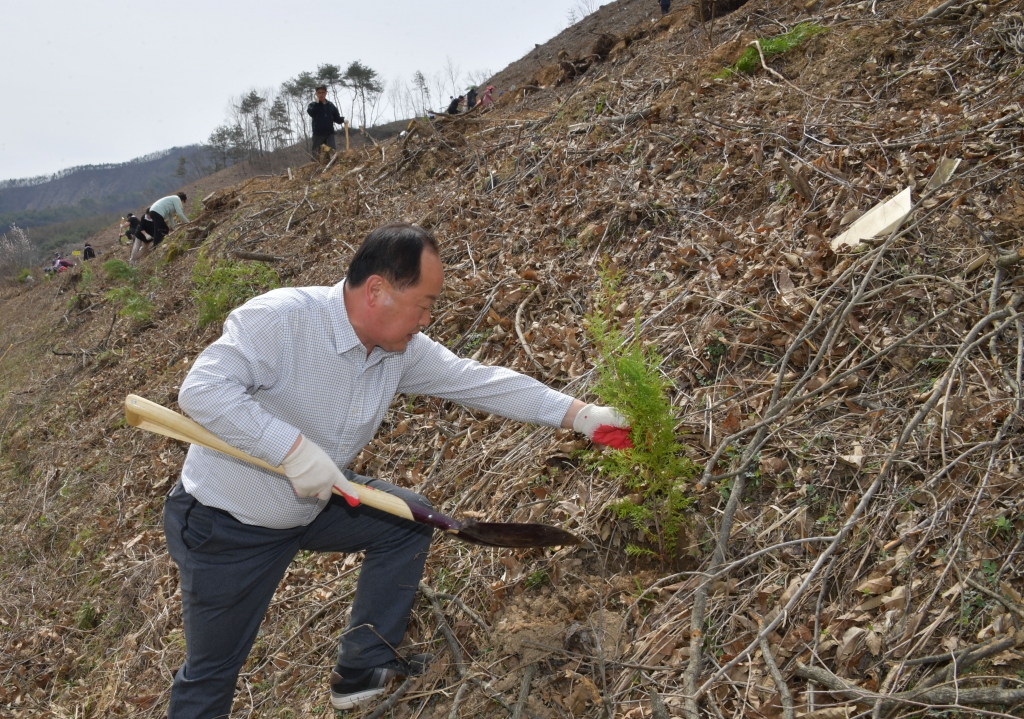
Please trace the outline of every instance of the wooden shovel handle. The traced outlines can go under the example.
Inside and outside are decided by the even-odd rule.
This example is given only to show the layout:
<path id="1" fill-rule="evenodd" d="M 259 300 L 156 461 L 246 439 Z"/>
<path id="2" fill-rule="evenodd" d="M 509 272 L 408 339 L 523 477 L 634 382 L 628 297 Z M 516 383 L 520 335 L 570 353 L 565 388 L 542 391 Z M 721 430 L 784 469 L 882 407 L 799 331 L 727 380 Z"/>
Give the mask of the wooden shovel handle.
<path id="1" fill-rule="evenodd" d="M 189 418 L 137 395 L 129 394 L 125 401 L 126 420 L 129 425 L 178 440 L 212 449 L 284 476 L 284 470 L 252 456 L 232 446 Z M 352 483 L 361 503 L 387 513 L 412 521 L 416 521 L 408 504 L 398 497 L 360 484 Z M 342 494 L 335 488 L 334 494 Z"/>

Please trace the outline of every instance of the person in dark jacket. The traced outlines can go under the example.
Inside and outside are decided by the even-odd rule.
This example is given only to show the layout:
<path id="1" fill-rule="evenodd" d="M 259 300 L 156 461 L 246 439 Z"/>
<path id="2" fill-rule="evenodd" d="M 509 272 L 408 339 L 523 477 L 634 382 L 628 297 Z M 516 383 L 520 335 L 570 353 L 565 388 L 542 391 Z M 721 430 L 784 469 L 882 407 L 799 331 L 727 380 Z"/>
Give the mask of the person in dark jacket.
<path id="1" fill-rule="evenodd" d="M 459 114 L 459 106 L 464 98 L 463 96 L 453 97 L 450 104 L 447 109 L 447 114 L 451 115 L 455 115 Z"/>
<path id="2" fill-rule="evenodd" d="M 140 219 L 132 213 L 128 213 L 124 218 L 121 224 L 122 235 L 118 237 L 126 237 L 129 245 L 133 244 L 136 237 L 136 233 L 140 231 Z"/>
<path id="3" fill-rule="evenodd" d="M 477 88 L 474 86 L 469 89 L 466 96 L 467 104 L 467 111 L 472 110 L 476 106 L 477 98 Z"/>
<path id="4" fill-rule="evenodd" d="M 659 0 L 660 4 L 661 11 L 661 15 L 664 16 L 669 13 L 671 4 L 671 0 Z"/>
<path id="5" fill-rule="evenodd" d="M 312 153 L 314 157 L 319 156 L 321 145 L 326 145 L 333 149 L 337 149 L 335 138 L 334 124 L 344 124 L 344 118 L 340 114 L 336 106 L 326 99 L 327 93 L 327 87 L 322 85 L 315 88 L 316 101 L 309 104 L 307 108 L 307 113 L 312 119 Z"/>
<path id="6" fill-rule="evenodd" d="M 96 253 L 91 244 L 87 242 L 84 246 L 83 253 L 83 260 L 90 260 L 96 258 Z"/>

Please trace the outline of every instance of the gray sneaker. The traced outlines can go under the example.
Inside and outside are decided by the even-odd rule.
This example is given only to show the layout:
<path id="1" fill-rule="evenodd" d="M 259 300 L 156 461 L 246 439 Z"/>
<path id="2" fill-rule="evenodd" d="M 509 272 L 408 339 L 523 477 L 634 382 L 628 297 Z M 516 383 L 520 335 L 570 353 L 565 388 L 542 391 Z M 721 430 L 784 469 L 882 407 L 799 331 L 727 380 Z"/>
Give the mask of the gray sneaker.
<path id="1" fill-rule="evenodd" d="M 397 658 L 375 667 L 357 669 L 336 666 L 331 673 L 331 704 L 337 710 L 346 710 L 365 704 L 375 697 L 384 693 L 388 684 L 394 679 L 421 675 L 426 669 L 432 659 L 431 654 L 416 654 L 403 659 Z"/>

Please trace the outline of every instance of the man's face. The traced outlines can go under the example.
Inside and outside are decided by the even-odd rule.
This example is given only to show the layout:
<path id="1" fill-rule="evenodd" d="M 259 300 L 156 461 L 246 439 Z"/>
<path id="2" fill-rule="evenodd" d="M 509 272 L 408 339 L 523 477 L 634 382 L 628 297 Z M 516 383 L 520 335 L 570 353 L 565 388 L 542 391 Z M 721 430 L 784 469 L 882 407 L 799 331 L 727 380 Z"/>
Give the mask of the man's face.
<path id="1" fill-rule="evenodd" d="M 325 89 L 319 89 L 314 92 L 318 102 L 324 102 L 326 98 L 327 93 Z"/>
<path id="2" fill-rule="evenodd" d="M 443 268 L 440 258 L 430 250 L 425 249 L 421 258 L 420 280 L 417 284 L 402 290 L 398 290 L 385 281 L 377 310 L 377 324 L 375 344 L 388 351 L 397 352 L 404 351 L 414 335 L 430 324 L 430 312 L 441 292 L 443 284 Z"/>

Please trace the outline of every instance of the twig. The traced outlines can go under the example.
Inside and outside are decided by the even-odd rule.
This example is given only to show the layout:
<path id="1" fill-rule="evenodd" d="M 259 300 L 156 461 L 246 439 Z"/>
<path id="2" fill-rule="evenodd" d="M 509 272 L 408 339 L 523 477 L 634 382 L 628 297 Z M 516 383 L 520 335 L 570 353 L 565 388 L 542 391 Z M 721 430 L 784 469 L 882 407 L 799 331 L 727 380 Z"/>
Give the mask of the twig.
<path id="1" fill-rule="evenodd" d="M 526 669 L 520 688 L 519 694 L 510 719 L 522 719 L 523 714 L 529 695 L 530 687 L 534 677 L 537 672 L 537 667 L 536 663 L 531 663 Z"/>
<path id="2" fill-rule="evenodd" d="M 281 262 L 285 260 L 284 257 L 266 254 L 238 250 L 232 252 L 233 256 L 239 259 L 268 262 Z"/>
<path id="3" fill-rule="evenodd" d="M 760 647 L 762 652 L 762 656 L 780 695 L 783 707 L 783 713 L 784 719 L 795 719 L 793 698 L 788 686 L 784 679 L 772 654 L 766 637 L 761 637 L 760 642 Z"/>
<path id="4" fill-rule="evenodd" d="M 305 202 L 308 195 L 310 185 L 307 184 L 302 200 L 299 201 L 293 209 L 286 224 L 284 231 L 285 235 L 290 230 L 290 226 L 296 212 L 298 208 L 302 206 L 303 202 Z"/>
<path id="5" fill-rule="evenodd" d="M 547 371 L 534 356 L 524 336 L 521 325 L 523 311 L 526 305 L 539 293 L 540 285 L 538 284 L 530 294 L 520 303 L 515 316 L 515 330 L 527 356 L 541 372 Z"/>
<path id="6" fill-rule="evenodd" d="M 651 719 L 670 719 L 670 715 L 663 701 L 652 684 L 648 689 L 648 693 L 651 704 Z"/>
<path id="7" fill-rule="evenodd" d="M 462 599 L 455 595 L 438 592 L 434 594 L 440 599 L 452 601 L 478 625 L 483 629 L 485 633 L 490 634 L 492 630 L 482 618 L 478 614 L 468 607 Z"/>
<path id="8" fill-rule="evenodd" d="M 431 603 L 438 628 L 445 637 L 452 655 L 453 662 L 460 677 L 465 678 L 468 672 L 465 666 L 462 652 L 457 639 L 444 617 L 439 597 L 436 592 L 421 580 L 419 584 L 419 589 L 428 599 Z"/>
<path id="9" fill-rule="evenodd" d="M 464 681 L 459 687 L 456 693 L 450 710 L 448 715 L 449 719 L 458 719 L 460 706 L 466 693 L 471 685 L 469 681 Z"/>
<path id="10" fill-rule="evenodd" d="M 1014 602 L 1009 601 L 1001 595 L 991 590 L 969 577 L 963 579 L 968 585 L 1001 603 L 1006 609 L 1014 614 L 1019 618 L 1024 620 L 1024 608 Z"/>
<path id="11" fill-rule="evenodd" d="M 391 709 L 409 690 L 419 677 L 408 677 L 402 683 L 378 708 L 365 718 L 367 719 L 378 719 Z M 467 686 L 463 683 L 463 687 Z"/>

